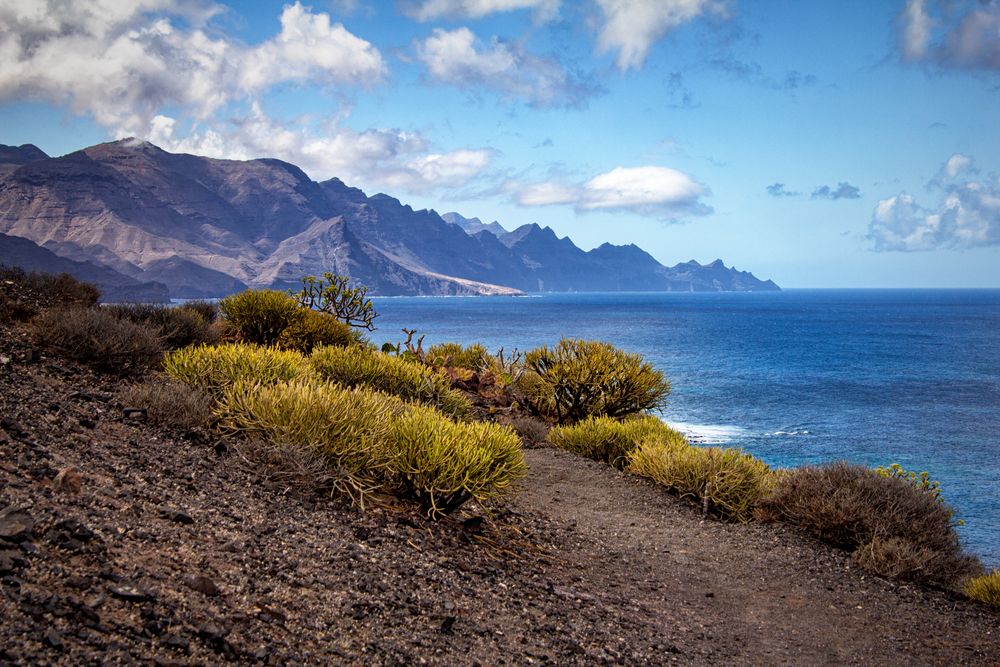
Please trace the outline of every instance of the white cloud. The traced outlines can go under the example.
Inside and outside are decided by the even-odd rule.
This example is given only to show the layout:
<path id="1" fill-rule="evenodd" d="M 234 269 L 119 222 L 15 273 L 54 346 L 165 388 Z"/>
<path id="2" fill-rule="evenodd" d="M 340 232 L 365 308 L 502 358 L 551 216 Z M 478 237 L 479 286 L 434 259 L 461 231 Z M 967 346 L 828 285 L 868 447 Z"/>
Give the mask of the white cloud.
<path id="1" fill-rule="evenodd" d="M 430 37 L 417 45 L 417 56 L 425 65 L 430 76 L 439 81 L 461 87 L 487 87 L 498 91 L 508 98 L 522 98 L 535 106 L 578 106 L 597 91 L 595 87 L 575 79 L 555 59 L 538 57 L 527 52 L 518 45 L 504 42 L 494 37 L 488 47 L 481 44 L 472 31 L 464 26 L 451 31 L 436 28 Z"/>
<path id="2" fill-rule="evenodd" d="M 701 198 L 709 193 L 705 187 L 683 172 L 660 166 L 619 167 L 596 176 L 581 184 L 573 185 L 553 180 L 528 184 L 508 183 L 507 189 L 521 206 L 535 206 L 572 204 L 578 213 L 603 210 L 629 212 L 672 220 L 688 216 L 709 214 L 712 209 L 702 202 Z"/>
<path id="3" fill-rule="evenodd" d="M 905 192 L 878 202 L 869 225 L 868 237 L 877 251 L 922 251 L 946 248 L 968 248 L 1000 245 L 1000 178 L 985 182 L 967 181 L 947 186 L 942 199 L 934 209 L 924 208 L 910 195 Z M 941 170 L 948 171 L 949 160 Z"/>
<path id="4" fill-rule="evenodd" d="M 603 52 L 618 51 L 616 62 L 621 71 L 641 67 L 645 61 L 652 44 L 671 30 L 704 14 L 713 13 L 725 16 L 727 11 L 725 0 L 595 0 L 603 12 L 605 21 L 598 34 L 598 51 Z"/>
<path id="5" fill-rule="evenodd" d="M 987 1 L 963 5 L 947 0 L 938 0 L 933 4 L 926 0 L 908 0 L 900 16 L 899 47 L 904 60 L 911 62 L 929 62 L 940 66 L 958 68 L 1000 70 L 1000 3 Z"/>
<path id="6" fill-rule="evenodd" d="M 972 157 L 957 153 L 951 156 L 944 165 L 944 173 L 950 178 L 954 178 L 972 169 L 973 161 Z"/>
<path id="7" fill-rule="evenodd" d="M 561 0 L 424 0 L 410 4 L 406 13 L 420 22 L 443 18 L 462 19 L 478 19 L 493 13 L 507 12 L 516 10 L 531 9 L 535 11 L 536 20 L 543 21 L 554 17 L 558 11 Z"/>
<path id="8" fill-rule="evenodd" d="M 232 100 L 247 99 L 280 82 L 365 83 L 383 76 L 386 68 L 378 51 L 371 44 L 350 34 L 339 24 L 331 25 L 327 14 L 314 14 L 299 3 L 285 6 L 281 16 L 281 31 L 275 38 L 253 47 L 222 37 L 211 37 L 203 23 L 220 10 L 216 4 L 199 0 L 139 0 L 130 3 L 113 0 L 45 0 L 30 3 L 5 0 L 0 3 L 0 101 L 31 98 L 68 106 L 76 114 L 89 114 L 114 135 L 148 134 L 153 118 L 165 107 L 178 107 L 197 118 L 206 119 Z M 183 18 L 177 28 L 172 19 Z"/>
<path id="9" fill-rule="evenodd" d="M 267 116 L 256 103 L 245 117 L 178 136 L 174 134 L 178 122 L 166 116 L 155 116 L 149 140 L 167 150 L 230 159 L 251 159 L 261 157 L 276 157 L 297 165 L 318 180 L 336 176 L 348 183 L 370 191 L 382 189 L 392 192 L 401 190 L 412 193 L 425 193 L 441 188 L 453 188 L 463 186 L 486 170 L 491 162 L 492 152 L 488 149 L 466 149 L 443 153 L 430 152 L 426 141 L 421 135 L 392 129 L 372 129 L 359 132 L 328 123 L 319 128 L 310 128 L 303 122 L 284 123 Z"/>

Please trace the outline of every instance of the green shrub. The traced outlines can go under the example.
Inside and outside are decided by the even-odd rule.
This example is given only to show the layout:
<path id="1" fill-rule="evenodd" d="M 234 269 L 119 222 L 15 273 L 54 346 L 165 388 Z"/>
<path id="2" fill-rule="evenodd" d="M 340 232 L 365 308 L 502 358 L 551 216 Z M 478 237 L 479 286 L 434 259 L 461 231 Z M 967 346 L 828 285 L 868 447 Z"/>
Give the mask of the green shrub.
<path id="1" fill-rule="evenodd" d="M 173 349 L 206 342 L 210 337 L 206 320 L 198 313 L 192 310 L 161 305 L 147 304 L 111 304 L 102 308 L 119 319 L 147 326 L 157 331 L 167 349 Z"/>
<path id="2" fill-rule="evenodd" d="M 661 373 L 642 360 L 640 355 L 623 352 L 608 343 L 570 339 L 564 339 L 552 348 L 544 346 L 528 352 L 525 357 L 526 367 L 538 375 L 540 383 L 533 388 L 539 395 L 533 406 L 540 411 L 553 410 L 552 416 L 560 423 L 574 422 L 589 416 L 621 417 L 661 406 L 671 388 Z"/>
<path id="3" fill-rule="evenodd" d="M 471 404 L 461 393 L 451 389 L 451 381 L 447 376 L 418 362 L 392 356 L 367 348 L 353 347 L 349 348 L 323 347 L 314 351 L 309 360 L 312 368 L 320 378 L 349 387 L 363 386 L 411 401 L 421 402 L 437 407 L 450 416 L 463 417 L 471 412 Z"/>
<path id="4" fill-rule="evenodd" d="M 707 512 L 726 520 L 745 522 L 752 520 L 759 498 L 770 488 L 773 473 L 765 463 L 737 449 L 710 447 L 697 447 L 670 441 L 647 440 L 628 454 L 628 471 L 649 478 L 666 487 L 681 497 L 702 506 Z"/>
<path id="5" fill-rule="evenodd" d="M 347 389 L 323 382 L 298 380 L 267 385 L 244 381 L 231 386 L 224 393 L 220 413 L 224 425 L 252 436 L 257 434 L 277 448 L 288 446 L 311 449 L 322 454 L 334 472 L 333 487 L 360 502 L 365 494 L 378 488 L 392 473 L 393 456 L 389 449 L 393 421 L 405 408 L 405 404 L 398 399 L 365 389 Z"/>
<path id="6" fill-rule="evenodd" d="M 128 385 L 122 390 L 121 399 L 125 407 L 146 409 L 150 423 L 181 429 L 190 429 L 198 427 L 208 427 L 212 422 L 211 399 L 201 391 L 166 377 L 158 377 L 136 384 Z"/>
<path id="7" fill-rule="evenodd" d="M 1000 607 L 1000 570 L 994 569 L 991 573 L 969 579 L 965 586 L 965 591 L 968 596 L 973 599 L 994 607 Z"/>
<path id="8" fill-rule="evenodd" d="M 918 488 L 909 480 L 894 476 L 887 477 L 863 466 L 840 462 L 819 466 L 808 466 L 788 471 L 780 476 L 772 491 L 760 502 L 759 518 L 766 520 L 780 520 L 800 527 L 822 540 L 840 548 L 851 550 L 856 561 L 867 569 L 888 577 L 953 584 L 980 569 L 977 560 L 963 553 L 953 523 L 951 509 L 932 494 Z"/>
<path id="9" fill-rule="evenodd" d="M 163 350 L 161 342 L 155 331 L 147 327 L 127 321 L 121 321 L 112 314 L 98 308 L 73 306 L 64 308 L 51 308 L 42 312 L 32 320 L 34 339 L 39 346 L 59 355 L 90 365 L 100 371 L 120 376 L 128 376 L 141 373 L 155 364 L 161 357 Z"/>
<path id="10" fill-rule="evenodd" d="M 425 361 L 429 364 L 436 367 L 452 367 L 468 369 L 478 371 L 484 368 L 490 355 L 482 344 L 476 344 L 465 347 L 457 343 L 441 343 L 430 347 L 426 352 Z"/>
<path id="11" fill-rule="evenodd" d="M 272 290 L 248 290 L 243 292 L 226 297 L 219 302 L 220 311 L 226 319 L 235 329 L 243 341 L 261 345 L 272 345 L 276 343 L 283 332 L 302 318 L 305 310 L 300 308 L 295 298 L 283 292 Z"/>
<path id="12" fill-rule="evenodd" d="M 404 496 L 418 500 L 431 517 L 451 513 L 470 498 L 482 503 L 501 498 L 511 492 L 514 482 L 527 472 L 518 436 L 509 428 L 482 422 L 456 423 L 429 407 L 412 406 L 394 424 L 392 438 L 395 470 Z"/>
<path id="13" fill-rule="evenodd" d="M 292 324 L 282 332 L 277 341 L 277 345 L 282 348 L 296 350 L 307 354 L 319 346 L 334 346 L 343 347 L 360 345 L 364 342 L 362 337 L 350 326 L 324 313 L 310 310 L 302 312 L 302 317 Z"/>
<path id="14" fill-rule="evenodd" d="M 661 419 L 651 415 L 643 415 L 622 421 L 606 417 L 590 417 L 573 425 L 559 426 L 549 431 L 549 439 L 552 444 L 573 453 L 607 463 L 619 468 L 624 468 L 627 463 L 627 454 L 645 441 L 663 442 L 678 447 L 688 445 L 685 437 L 665 424 Z"/>
<path id="15" fill-rule="evenodd" d="M 243 380 L 266 384 L 295 380 L 308 375 L 308 367 L 303 356 L 297 352 L 240 343 L 211 346 L 205 345 L 180 349 L 166 354 L 163 363 L 164 371 L 172 378 L 203 391 L 217 400 L 229 385 Z"/>
<path id="16" fill-rule="evenodd" d="M 304 308 L 325 313 L 353 327 L 364 328 L 372 332 L 375 328 L 373 322 L 377 315 L 371 301 L 367 296 L 368 286 L 360 285 L 350 285 L 350 276 L 336 275 L 326 271 L 320 279 L 312 275 L 301 278 L 302 288 L 296 296 L 298 304 Z"/>

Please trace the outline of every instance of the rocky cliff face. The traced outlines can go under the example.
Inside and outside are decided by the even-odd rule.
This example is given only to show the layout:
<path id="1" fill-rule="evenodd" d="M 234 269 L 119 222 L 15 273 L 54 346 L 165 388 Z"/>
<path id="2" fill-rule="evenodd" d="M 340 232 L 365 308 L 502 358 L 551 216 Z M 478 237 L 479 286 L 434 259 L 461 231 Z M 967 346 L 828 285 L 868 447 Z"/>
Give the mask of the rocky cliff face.
<path id="1" fill-rule="evenodd" d="M 138 282 L 162 282 L 174 297 L 220 296 L 243 288 L 296 285 L 300 276 L 328 271 L 347 274 L 379 294 L 502 294 L 546 290 L 777 289 L 773 284 L 721 267 L 685 264 L 679 272 L 662 266 L 639 248 L 605 246 L 586 253 L 548 229 L 531 224 L 509 233 L 497 224 L 489 225 L 455 215 L 452 225 L 433 211 L 416 210 L 383 193 L 370 197 L 334 178 L 317 184 L 295 165 L 272 159 L 231 161 L 168 153 L 147 142 L 124 140 L 95 146 L 58 158 L 50 158 L 33 146 L 0 147 L 0 201 L 0 233 L 26 239 L 65 259 L 101 265 Z"/>

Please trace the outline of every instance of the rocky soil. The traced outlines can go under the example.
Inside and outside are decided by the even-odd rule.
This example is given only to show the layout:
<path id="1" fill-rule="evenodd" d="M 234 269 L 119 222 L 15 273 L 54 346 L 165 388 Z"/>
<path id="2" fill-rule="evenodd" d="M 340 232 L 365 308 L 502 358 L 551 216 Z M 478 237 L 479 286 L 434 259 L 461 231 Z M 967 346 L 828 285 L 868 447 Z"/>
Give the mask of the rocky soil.
<path id="1" fill-rule="evenodd" d="M 432 523 L 393 503 L 370 506 L 363 512 L 330 498 L 292 491 L 261 466 L 245 460 L 240 445 L 202 430 L 172 432 L 123 415 L 120 384 L 68 362 L 34 354 L 22 331 L 0 326 L 0 664 L 356 664 L 748 664 L 995 665 L 1000 659 L 1000 613 L 948 592 L 895 583 L 858 571 L 846 556 L 777 525 L 737 526 L 702 520 L 698 512 L 649 484 L 596 463 L 545 447 L 526 450 L 531 472 L 508 509 L 487 518 L 473 506 L 454 519 Z"/>

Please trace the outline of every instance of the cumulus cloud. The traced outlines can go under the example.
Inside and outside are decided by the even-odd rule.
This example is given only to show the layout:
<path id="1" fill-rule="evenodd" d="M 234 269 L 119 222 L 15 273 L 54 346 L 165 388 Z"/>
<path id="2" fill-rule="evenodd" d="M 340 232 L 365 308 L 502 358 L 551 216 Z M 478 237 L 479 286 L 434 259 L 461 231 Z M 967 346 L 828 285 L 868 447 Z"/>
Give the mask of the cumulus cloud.
<path id="1" fill-rule="evenodd" d="M 995 0 L 980 0 L 976 2 L 955 2 L 951 0 L 907 0 L 899 18 L 899 49 L 904 62 L 928 62 L 939 66 L 970 69 L 1000 70 L 1000 4 Z"/>
<path id="2" fill-rule="evenodd" d="M 671 30 L 700 16 L 707 14 L 727 15 L 727 3 L 723 0 L 596 0 L 604 15 L 604 22 L 598 33 L 598 51 L 603 52 L 617 52 L 616 63 L 620 70 L 637 69 L 643 65 L 653 44 Z"/>
<path id="3" fill-rule="evenodd" d="M 153 118 L 165 107 L 177 107 L 199 119 L 205 119 L 233 100 L 245 99 L 281 82 L 341 83 L 362 84 L 381 78 L 387 69 L 377 48 L 330 21 L 328 14 L 315 14 L 298 3 L 286 5 L 281 15 L 281 31 L 273 39 L 252 47 L 205 31 L 205 22 L 220 10 L 215 4 L 199 0 L 138 0 L 130 3 L 113 0 L 43 0 L 33 3 L 0 2 L 0 101 L 29 98 L 67 105 L 74 113 L 90 115 L 117 136 L 149 133 Z"/>
<path id="4" fill-rule="evenodd" d="M 957 182 L 946 185 L 943 197 L 936 207 L 926 208 L 918 203 L 914 197 L 904 192 L 878 202 L 869 225 L 868 237 L 877 251 L 922 251 L 946 248 L 968 248 L 1000 245 L 1000 179 Z"/>
<path id="5" fill-rule="evenodd" d="M 502 41 L 494 37 L 488 46 L 482 44 L 468 28 L 463 27 L 450 31 L 436 28 L 430 37 L 417 45 L 417 56 L 424 64 L 429 75 L 436 80 L 460 87 L 486 87 L 496 90 L 509 99 L 521 98 L 536 106 L 579 106 L 598 91 L 597 87 L 569 74 L 559 62 L 551 58 L 543 58 L 529 53 L 518 45 Z"/>
<path id="6" fill-rule="evenodd" d="M 554 17 L 558 11 L 561 0 L 423 0 L 407 3 L 404 7 L 404 11 L 413 18 L 422 22 L 440 18 L 463 19 L 478 19 L 493 13 L 507 12 L 516 10 L 533 9 L 537 20 L 542 21 Z"/>
<path id="7" fill-rule="evenodd" d="M 816 187 L 810 195 L 810 199 L 827 199 L 831 200 L 850 199 L 857 199 L 861 197 L 861 193 L 859 188 L 846 182 L 839 182 L 835 188 L 825 185 Z"/>
<path id="8" fill-rule="evenodd" d="M 511 183 L 506 187 L 519 205 L 526 206 L 572 205 L 578 213 L 597 211 L 622 211 L 671 220 L 693 215 L 704 215 L 713 211 L 700 200 L 709 193 L 706 187 L 680 171 L 660 166 L 629 167 L 619 167 L 578 184 L 570 184 L 554 180 L 526 184 Z"/>
<path id="9" fill-rule="evenodd" d="M 768 194 L 774 197 L 793 197 L 800 196 L 801 192 L 787 190 L 785 184 L 777 182 L 765 187 Z"/>
<path id="10" fill-rule="evenodd" d="M 162 115 L 154 118 L 149 140 L 167 150 L 228 159 L 250 159 L 260 157 L 276 157 L 300 166 L 313 178 L 323 179 L 335 176 L 351 184 L 370 189 L 425 193 L 441 188 L 453 188 L 465 185 L 488 168 L 493 156 L 491 149 L 465 149 L 448 152 L 433 152 L 420 134 L 391 129 L 371 129 L 359 132 L 329 122 L 318 128 L 310 128 L 303 122 L 287 123 L 274 120 L 255 103 L 247 115 L 200 130 L 179 134 L 176 120 Z"/>

